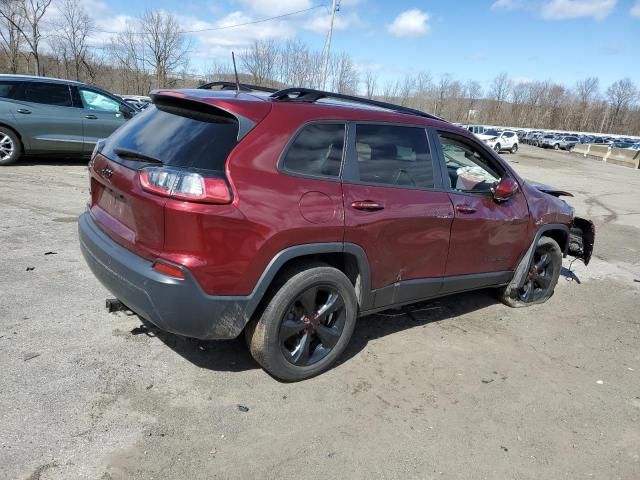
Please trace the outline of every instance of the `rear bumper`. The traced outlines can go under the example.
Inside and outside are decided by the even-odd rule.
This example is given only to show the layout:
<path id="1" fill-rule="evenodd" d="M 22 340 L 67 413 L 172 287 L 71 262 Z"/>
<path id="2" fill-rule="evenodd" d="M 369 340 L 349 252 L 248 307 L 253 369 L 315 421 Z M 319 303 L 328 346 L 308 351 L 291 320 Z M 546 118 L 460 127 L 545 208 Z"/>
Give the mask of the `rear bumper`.
<path id="1" fill-rule="evenodd" d="M 247 310 L 251 297 L 235 296 L 211 296 L 205 293 L 188 270 L 183 268 L 185 279 L 181 280 L 161 274 L 152 269 L 152 262 L 138 256 L 116 243 L 99 228 L 87 212 L 79 217 L 78 225 L 81 250 L 85 260 L 96 277 L 112 294 L 134 312 L 163 330 L 189 337 L 204 339 L 233 339 L 239 335 L 249 320 Z"/>

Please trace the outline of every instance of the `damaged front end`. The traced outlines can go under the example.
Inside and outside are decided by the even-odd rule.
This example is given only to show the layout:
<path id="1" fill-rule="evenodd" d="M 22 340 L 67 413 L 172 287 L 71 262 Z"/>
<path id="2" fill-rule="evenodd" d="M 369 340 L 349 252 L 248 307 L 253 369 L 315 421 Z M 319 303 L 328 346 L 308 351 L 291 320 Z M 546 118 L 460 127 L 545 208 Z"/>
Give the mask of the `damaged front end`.
<path id="1" fill-rule="evenodd" d="M 567 253 L 571 256 L 581 259 L 585 265 L 589 264 L 593 252 L 595 237 L 595 226 L 592 221 L 579 217 L 575 217 L 569 231 L 569 239 Z"/>

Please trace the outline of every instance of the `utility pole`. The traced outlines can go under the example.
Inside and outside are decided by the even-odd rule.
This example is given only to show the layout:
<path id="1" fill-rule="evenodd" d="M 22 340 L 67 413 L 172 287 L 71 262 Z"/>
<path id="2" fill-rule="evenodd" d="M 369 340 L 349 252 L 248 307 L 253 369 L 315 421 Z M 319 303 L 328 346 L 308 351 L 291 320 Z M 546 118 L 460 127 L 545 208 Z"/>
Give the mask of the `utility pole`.
<path id="1" fill-rule="evenodd" d="M 330 55 L 330 51 L 331 47 L 335 16 L 336 12 L 339 10 L 340 4 L 340 0 L 332 0 L 331 14 L 330 19 L 330 25 L 327 40 L 325 47 L 324 53 L 322 75 L 322 82 L 321 86 L 322 90 L 326 90 L 326 82 L 328 70 L 328 66 Z"/>

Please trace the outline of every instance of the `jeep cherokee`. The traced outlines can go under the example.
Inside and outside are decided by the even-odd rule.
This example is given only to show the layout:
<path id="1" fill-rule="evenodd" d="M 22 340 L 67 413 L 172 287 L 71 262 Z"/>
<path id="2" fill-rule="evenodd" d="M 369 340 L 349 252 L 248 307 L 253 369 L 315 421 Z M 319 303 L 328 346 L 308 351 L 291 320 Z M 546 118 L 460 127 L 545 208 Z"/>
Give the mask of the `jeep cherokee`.
<path id="1" fill-rule="evenodd" d="M 153 104 L 95 147 L 90 163 L 90 197 L 87 211 L 79 219 L 80 246 L 87 263 L 100 282 L 132 311 L 163 330 L 198 339 L 232 339 L 245 334 L 252 355 L 272 376 L 289 381 L 305 379 L 327 369 L 346 349 L 358 316 L 468 290 L 495 288 L 504 304 L 515 307 L 544 302 L 552 296 L 566 253 L 590 262 L 595 233 L 592 222 L 574 217 L 574 210 L 558 196 L 571 194 L 523 180 L 499 155 L 466 130 L 428 114 L 400 106 L 297 87 L 263 96 L 245 92 L 201 90 L 163 90 L 152 93 Z"/>

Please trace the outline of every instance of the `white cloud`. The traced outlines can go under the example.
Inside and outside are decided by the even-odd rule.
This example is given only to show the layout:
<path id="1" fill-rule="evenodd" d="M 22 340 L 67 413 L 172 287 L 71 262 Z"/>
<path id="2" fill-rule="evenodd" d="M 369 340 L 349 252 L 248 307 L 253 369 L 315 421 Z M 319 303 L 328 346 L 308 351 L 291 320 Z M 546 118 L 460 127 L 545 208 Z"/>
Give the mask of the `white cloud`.
<path id="1" fill-rule="evenodd" d="M 630 14 L 635 17 L 640 18 L 640 0 L 637 0 L 635 4 L 632 7 L 630 11 Z"/>
<path id="2" fill-rule="evenodd" d="M 313 5 L 311 0 L 239 0 L 239 2 L 247 8 L 250 12 L 255 13 L 264 17 L 270 17 L 311 8 Z"/>
<path id="3" fill-rule="evenodd" d="M 304 24 L 304 28 L 319 34 L 326 35 L 328 31 L 330 23 L 330 14 L 321 14 L 313 17 Z M 352 13 L 348 14 L 344 14 L 336 15 L 334 22 L 334 30 L 345 30 L 350 27 L 359 27 L 363 26 L 363 22 L 356 13 Z"/>
<path id="4" fill-rule="evenodd" d="M 430 32 L 431 28 L 428 22 L 430 18 L 429 14 L 418 9 L 410 9 L 399 14 L 392 23 L 387 26 L 388 31 L 392 34 L 399 37 L 408 37 L 425 35 Z"/>
<path id="5" fill-rule="evenodd" d="M 608 16 L 613 10 L 618 0 L 552 0 L 544 5 L 541 12 L 543 18 L 551 20 L 559 20 L 572 18 L 591 17 L 597 20 L 602 20 Z"/>
<path id="6" fill-rule="evenodd" d="M 522 0 L 497 0 L 492 4 L 491 9 L 496 10 L 505 10 L 509 11 L 514 10 L 521 8 L 523 4 Z"/>
<path id="7" fill-rule="evenodd" d="M 598 20 L 602 20 L 611 14 L 617 3 L 617 0 L 495 0 L 491 6 L 491 9 L 497 11 L 505 11 L 526 10 L 534 13 L 538 13 L 543 19 L 550 20 L 560 20 L 576 18 L 593 18 Z M 638 13 L 640 16 L 640 7 Z M 639 4 L 640 0 L 636 0 Z"/>
<path id="8" fill-rule="evenodd" d="M 222 55 L 228 55 L 232 49 L 240 50 L 247 47 L 255 40 L 285 40 L 295 37 L 296 30 L 290 22 L 274 20 L 269 22 L 241 26 L 222 30 L 201 32 L 192 34 L 195 40 L 195 44 L 192 49 L 191 55 L 205 57 L 216 57 Z M 255 18 L 251 17 L 237 10 L 214 22 L 208 22 L 193 17 L 179 16 L 180 25 L 186 30 L 192 31 L 232 26 L 253 21 Z"/>

